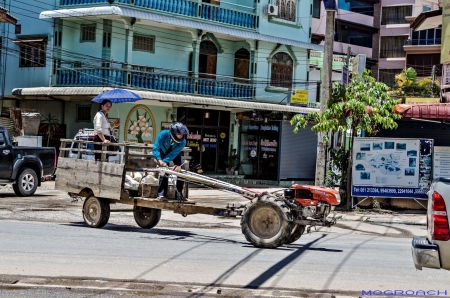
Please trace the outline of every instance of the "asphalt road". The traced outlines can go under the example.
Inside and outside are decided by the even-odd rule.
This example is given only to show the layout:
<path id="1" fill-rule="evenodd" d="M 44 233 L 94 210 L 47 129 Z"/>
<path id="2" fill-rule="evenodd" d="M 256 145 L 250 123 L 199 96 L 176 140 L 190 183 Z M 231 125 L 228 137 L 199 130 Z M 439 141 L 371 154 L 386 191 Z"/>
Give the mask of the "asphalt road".
<path id="1" fill-rule="evenodd" d="M 2 244 L 0 248 L 0 274 L 34 276 L 129 280 L 158 282 L 163 284 L 178 283 L 190 285 L 203 285 L 210 288 L 226 287 L 250 289 L 258 288 L 302 290 L 310 293 L 322 291 L 336 295 L 344 291 L 356 294 L 364 290 L 450 290 L 450 272 L 434 270 L 416 271 L 412 263 L 409 239 L 331 233 L 315 233 L 304 236 L 294 244 L 276 249 L 257 249 L 247 243 L 238 229 L 172 229 L 156 228 L 148 230 L 108 224 L 104 229 L 87 228 L 82 222 L 61 224 L 32 222 L 0 221 L 0 237 Z"/>
<path id="2" fill-rule="evenodd" d="M 163 211 L 162 219 L 156 228 L 148 230 L 138 228 L 130 212 L 126 212 L 126 205 L 114 205 L 110 222 L 102 229 L 88 228 L 82 221 L 81 210 L 82 202 L 72 203 L 68 195 L 54 190 L 49 182 L 35 196 L 28 198 L 16 198 L 7 187 L 0 191 L 0 297 L 115 297 L 119 296 L 202 297 L 360 297 L 363 291 L 376 291 L 439 290 L 450 295 L 450 272 L 442 270 L 432 270 L 416 271 L 413 265 L 410 248 L 412 236 L 425 234 L 425 227 L 396 224 L 378 224 L 359 221 L 340 221 L 333 228 L 322 228 L 302 237 L 294 244 L 274 249 L 258 249 L 247 243 L 239 228 L 239 218 L 220 218 L 203 215 L 190 215 L 186 218 L 168 211 Z M 194 193 L 205 202 L 222 205 L 226 202 L 242 203 L 242 198 L 224 195 L 219 198 L 217 193 L 199 191 Z"/>

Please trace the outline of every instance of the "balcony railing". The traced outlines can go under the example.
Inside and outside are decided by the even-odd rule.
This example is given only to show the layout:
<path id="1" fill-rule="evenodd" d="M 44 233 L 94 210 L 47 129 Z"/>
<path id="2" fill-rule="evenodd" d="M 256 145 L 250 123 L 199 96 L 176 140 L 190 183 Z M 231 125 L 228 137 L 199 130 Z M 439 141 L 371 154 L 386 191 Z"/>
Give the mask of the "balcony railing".
<path id="1" fill-rule="evenodd" d="M 382 17 L 381 21 L 381 25 L 389 25 L 402 24 L 406 24 L 410 23 L 404 18 L 407 16 L 400 16 L 396 17 Z"/>
<path id="2" fill-rule="evenodd" d="M 180 71 L 172 71 L 156 69 L 152 72 L 141 71 L 119 68 L 114 68 L 100 67 L 96 68 L 88 67 L 80 67 L 78 68 L 58 68 L 56 71 L 55 86 L 113 86 L 152 90 L 174 93 L 194 94 L 221 97 L 230 98 L 252 99 L 254 96 L 254 89 L 252 84 L 235 83 L 233 77 L 218 76 L 214 79 L 206 78 L 196 78 L 188 74 L 184 75 L 175 74 L 175 72 L 180 73 Z"/>
<path id="3" fill-rule="evenodd" d="M 406 53 L 403 49 L 399 49 L 397 50 L 380 50 L 380 58 L 401 58 L 406 57 Z"/>
<path id="4" fill-rule="evenodd" d="M 404 46 L 405 45 L 407 46 L 412 45 L 441 45 L 441 38 L 435 38 L 433 39 L 411 39 L 405 40 Z"/>
<path id="5" fill-rule="evenodd" d="M 115 0 L 114 2 L 126 4 L 134 6 L 186 16 L 191 18 L 195 18 L 246 28 L 253 29 L 257 28 L 257 18 L 256 14 L 238 10 L 231 9 L 205 3 L 195 1 L 183 0 Z M 85 5 L 104 3 L 110 4 L 108 0 L 60 0 L 60 6 Z"/>

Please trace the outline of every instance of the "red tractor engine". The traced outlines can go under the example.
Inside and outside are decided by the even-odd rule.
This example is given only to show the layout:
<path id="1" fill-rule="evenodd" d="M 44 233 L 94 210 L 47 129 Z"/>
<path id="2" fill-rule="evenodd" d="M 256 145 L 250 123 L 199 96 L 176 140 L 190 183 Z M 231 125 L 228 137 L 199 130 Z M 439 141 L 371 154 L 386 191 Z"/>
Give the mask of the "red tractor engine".
<path id="1" fill-rule="evenodd" d="M 293 210 L 298 219 L 305 219 L 309 218 L 316 219 L 325 219 L 330 212 L 332 205 L 338 205 L 340 202 L 340 196 L 338 191 L 334 189 L 324 187 L 308 185 L 302 185 L 294 184 L 288 189 L 284 190 L 284 197 L 294 205 L 298 205 Z"/>

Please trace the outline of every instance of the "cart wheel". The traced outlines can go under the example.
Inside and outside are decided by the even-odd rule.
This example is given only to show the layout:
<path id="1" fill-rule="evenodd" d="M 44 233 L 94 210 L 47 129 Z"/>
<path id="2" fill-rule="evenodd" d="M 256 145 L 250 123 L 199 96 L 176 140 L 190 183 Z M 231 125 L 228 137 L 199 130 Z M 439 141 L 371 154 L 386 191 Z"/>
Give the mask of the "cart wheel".
<path id="1" fill-rule="evenodd" d="M 284 244 L 289 238 L 291 234 L 292 222 L 292 216 L 290 212 L 290 208 L 279 198 L 271 196 L 266 194 L 254 199 L 245 207 L 242 215 L 241 224 L 242 233 L 245 235 L 246 239 L 256 247 L 267 248 L 275 248 Z"/>
<path id="2" fill-rule="evenodd" d="M 85 223 L 94 228 L 100 228 L 106 225 L 109 219 L 110 215 L 110 206 L 109 202 L 103 199 L 98 198 L 92 195 L 85 200 L 83 207 L 83 216 Z"/>
<path id="3" fill-rule="evenodd" d="M 134 206 L 133 212 L 134 216 L 136 222 L 141 228 L 148 229 L 155 227 L 158 223 L 161 217 L 161 209 L 149 208 L 144 207 Z"/>
<path id="4" fill-rule="evenodd" d="M 303 225 L 295 224 L 290 235 L 287 240 L 285 244 L 289 244 L 293 243 L 299 239 L 304 232 L 305 230 L 305 225 Z"/>

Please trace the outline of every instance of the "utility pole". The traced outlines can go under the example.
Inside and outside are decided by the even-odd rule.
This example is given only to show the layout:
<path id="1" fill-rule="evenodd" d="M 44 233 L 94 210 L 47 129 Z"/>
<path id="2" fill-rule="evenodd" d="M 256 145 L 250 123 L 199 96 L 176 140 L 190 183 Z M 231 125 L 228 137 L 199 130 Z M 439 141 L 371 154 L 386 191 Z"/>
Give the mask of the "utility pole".
<path id="1" fill-rule="evenodd" d="M 346 87 L 350 82 L 350 76 L 349 65 L 351 52 L 351 48 L 352 47 L 348 46 L 347 51 L 347 56 L 345 61 L 345 65 L 342 68 L 342 84 Z"/>
<path id="2" fill-rule="evenodd" d="M 323 0 L 326 11 L 326 26 L 324 50 L 323 68 L 322 77 L 322 94 L 320 104 L 320 113 L 323 113 L 326 109 L 327 103 L 330 98 L 332 86 L 332 77 L 333 46 L 334 38 L 335 14 L 337 9 L 335 0 Z M 324 143 L 324 138 L 327 134 L 321 132 L 318 136 L 318 147 L 316 163 L 315 185 L 319 185 L 325 180 L 326 170 L 326 159 L 327 143 Z"/>
<path id="3" fill-rule="evenodd" d="M 431 90 L 431 97 L 435 96 L 434 95 L 435 87 L 435 77 L 436 67 L 437 66 L 433 65 L 432 70 L 432 75 Z"/>
<path id="4" fill-rule="evenodd" d="M 347 49 L 347 54 L 345 66 L 346 66 L 348 69 L 350 60 L 351 54 L 351 48 L 349 45 Z"/>

